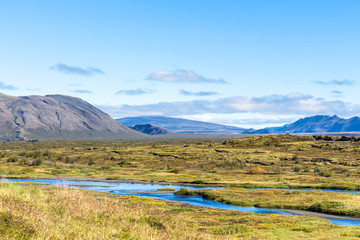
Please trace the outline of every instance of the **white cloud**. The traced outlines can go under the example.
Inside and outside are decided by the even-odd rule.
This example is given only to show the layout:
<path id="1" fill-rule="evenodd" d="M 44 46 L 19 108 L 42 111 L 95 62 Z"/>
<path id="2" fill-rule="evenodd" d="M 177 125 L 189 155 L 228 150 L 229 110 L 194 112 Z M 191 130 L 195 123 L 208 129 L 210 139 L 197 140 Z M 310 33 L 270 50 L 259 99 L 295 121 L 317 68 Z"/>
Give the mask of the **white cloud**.
<path id="1" fill-rule="evenodd" d="M 119 95 L 137 95 L 150 94 L 155 92 L 155 90 L 148 90 L 137 88 L 137 89 L 121 90 L 118 91 L 114 94 Z"/>
<path id="2" fill-rule="evenodd" d="M 162 102 L 154 104 L 134 105 L 102 106 L 98 106 L 103 110 L 111 115 L 116 117 L 152 115 L 172 116 L 188 115 L 214 113 L 219 114 L 248 113 L 257 113 L 267 115 L 287 115 L 291 114 L 308 116 L 320 114 L 331 115 L 337 114 L 338 115 L 349 116 L 358 115 L 360 112 L 360 105 L 350 105 L 340 100 L 332 101 L 328 101 L 322 98 L 317 98 L 311 95 L 306 95 L 302 93 L 292 93 L 285 95 L 271 95 L 259 97 L 247 96 L 239 96 L 223 98 L 213 101 L 205 100 L 201 100 L 174 102 Z"/>
<path id="3" fill-rule="evenodd" d="M 0 82 L 0 89 L 5 90 L 17 90 L 18 88 L 12 85 L 5 84 L 4 82 Z"/>
<path id="4" fill-rule="evenodd" d="M 355 82 L 354 80 L 343 79 L 345 80 L 338 80 L 334 79 L 336 80 L 326 81 L 315 81 L 313 82 L 324 86 L 330 85 L 343 86 L 352 86 L 356 83 Z"/>
<path id="5" fill-rule="evenodd" d="M 87 76 L 101 75 L 105 74 L 102 70 L 98 68 L 92 67 L 83 68 L 75 66 L 69 66 L 65 64 L 61 63 L 55 65 L 50 67 L 50 70 L 55 71 L 56 71 L 68 74 L 75 74 L 89 77 Z"/>
<path id="6" fill-rule="evenodd" d="M 182 89 L 180 89 L 179 92 L 181 95 L 188 96 L 205 96 L 216 95 L 219 93 L 211 91 L 207 91 L 193 92 Z"/>
<path id="7" fill-rule="evenodd" d="M 331 92 L 334 97 L 338 98 L 343 97 L 343 92 L 342 91 L 334 90 Z"/>
<path id="8" fill-rule="evenodd" d="M 183 115 L 177 117 L 188 119 L 209 122 L 216 123 L 224 125 L 228 125 L 246 128 L 251 128 L 258 129 L 268 127 L 275 127 L 294 122 L 300 118 L 306 117 L 302 115 L 285 115 L 287 116 L 279 115 L 266 115 L 255 113 L 234 113 L 232 114 L 205 114 Z"/>
<path id="9" fill-rule="evenodd" d="M 89 90 L 83 89 L 78 89 L 73 91 L 74 93 L 85 94 L 90 94 L 94 93 Z"/>
<path id="10" fill-rule="evenodd" d="M 198 74 L 193 71 L 189 70 L 177 69 L 178 70 L 170 71 L 165 71 L 163 70 L 154 72 L 149 74 L 146 80 L 165 82 L 173 83 L 176 82 L 199 83 L 218 83 L 222 84 L 226 83 L 226 81 L 222 79 L 217 79 L 205 77 Z"/>

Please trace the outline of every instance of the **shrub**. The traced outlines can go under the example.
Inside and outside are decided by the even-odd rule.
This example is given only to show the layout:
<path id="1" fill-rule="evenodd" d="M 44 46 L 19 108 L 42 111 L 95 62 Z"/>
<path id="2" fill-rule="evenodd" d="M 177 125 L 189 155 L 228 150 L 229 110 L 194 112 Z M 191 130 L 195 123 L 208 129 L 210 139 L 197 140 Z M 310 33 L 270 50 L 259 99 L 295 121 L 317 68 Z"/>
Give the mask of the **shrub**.
<path id="1" fill-rule="evenodd" d="M 44 157 L 50 157 L 51 156 L 51 152 L 48 150 L 46 150 L 43 154 Z"/>
<path id="2" fill-rule="evenodd" d="M 26 157 L 31 158 L 39 158 L 41 156 L 41 152 L 39 151 L 33 151 L 35 152 L 31 152 L 26 155 Z"/>
<path id="3" fill-rule="evenodd" d="M 121 167 L 123 167 L 131 165 L 131 163 L 126 160 L 122 160 L 124 161 L 119 162 L 117 165 Z"/>
<path id="4" fill-rule="evenodd" d="M 179 169 L 173 169 L 169 170 L 169 172 L 177 174 L 182 170 Z M 168 166 L 169 166 L 169 165 L 168 164 Z M 169 169 L 169 168 L 168 167 L 168 169 Z"/>
<path id="5" fill-rule="evenodd" d="M 281 174 L 282 173 L 282 169 L 279 167 L 277 167 L 274 169 L 274 173 L 277 174 Z"/>
<path id="6" fill-rule="evenodd" d="M 65 174 L 69 171 L 66 169 L 55 169 L 51 171 L 52 176 L 53 175 L 58 175 Z"/>
<path id="7" fill-rule="evenodd" d="M 22 159 L 19 164 L 22 165 L 31 165 L 30 161 L 29 161 L 26 159 Z"/>
<path id="8" fill-rule="evenodd" d="M 88 165 L 94 165 L 95 163 L 94 159 L 90 158 L 88 162 Z"/>
<path id="9" fill-rule="evenodd" d="M 347 177 L 351 176 L 351 172 L 347 169 L 341 169 L 340 172 L 342 173 Z"/>
<path id="10" fill-rule="evenodd" d="M 21 156 L 25 156 L 26 154 L 26 152 L 21 152 L 17 155 Z"/>
<path id="11" fill-rule="evenodd" d="M 185 207 L 181 208 L 176 208 L 169 210 L 172 212 L 192 212 L 195 210 L 193 208 Z"/>
<path id="12" fill-rule="evenodd" d="M 320 171 L 319 175 L 325 177 L 331 177 L 333 175 L 333 171 L 327 170 L 324 170 Z"/>
<path id="13" fill-rule="evenodd" d="M 294 228 L 291 230 L 296 231 L 301 231 L 309 233 L 313 231 L 313 229 L 309 227 L 305 226 L 300 227 Z"/>
<path id="14" fill-rule="evenodd" d="M 195 196 L 198 195 L 194 192 L 190 190 L 183 188 L 181 188 L 181 189 L 175 192 L 174 195 L 190 196 Z"/>
<path id="15" fill-rule="evenodd" d="M 221 227 L 214 229 L 213 233 L 217 235 L 233 235 L 240 234 L 243 236 L 250 236 L 253 230 L 247 226 L 246 225 L 238 224 L 233 224 L 222 227 Z"/>
<path id="16" fill-rule="evenodd" d="M 149 224 L 151 227 L 156 228 L 161 230 L 165 230 L 166 228 L 167 227 L 163 224 L 161 219 L 154 217 L 150 216 L 150 217 L 141 216 L 139 219 L 140 222 Z"/>
<path id="17" fill-rule="evenodd" d="M 344 203 L 335 201 L 321 201 L 321 202 L 314 204 L 311 206 L 310 206 L 308 210 L 313 211 L 325 213 L 327 213 L 331 210 L 333 210 L 342 209 L 346 207 Z"/>
<path id="18" fill-rule="evenodd" d="M 250 174 L 256 174 L 267 173 L 265 172 L 267 171 L 262 168 L 258 167 L 254 167 L 252 168 L 247 172 Z"/>
<path id="19" fill-rule="evenodd" d="M 206 184 L 206 181 L 204 180 L 195 180 L 191 183 L 198 184 Z"/>
<path id="20" fill-rule="evenodd" d="M 157 191 L 175 191 L 175 189 L 171 188 L 161 188 L 157 189 Z"/>
<path id="21" fill-rule="evenodd" d="M 111 166 L 107 165 L 103 165 L 105 166 L 102 166 L 98 169 L 101 170 L 107 170 L 111 169 Z"/>
<path id="22" fill-rule="evenodd" d="M 36 159 L 38 160 L 34 160 L 31 165 L 34 166 L 39 166 L 44 162 L 40 159 Z"/>
<path id="23" fill-rule="evenodd" d="M 69 164 L 70 163 L 74 163 L 74 160 L 72 159 L 68 156 L 65 158 L 65 163 Z"/>
<path id="24" fill-rule="evenodd" d="M 8 162 L 17 162 L 18 160 L 18 158 L 14 156 L 12 156 L 8 158 L 7 161 Z"/>
<path id="25" fill-rule="evenodd" d="M 300 172 L 301 168 L 300 166 L 295 166 L 293 170 L 295 172 Z"/>

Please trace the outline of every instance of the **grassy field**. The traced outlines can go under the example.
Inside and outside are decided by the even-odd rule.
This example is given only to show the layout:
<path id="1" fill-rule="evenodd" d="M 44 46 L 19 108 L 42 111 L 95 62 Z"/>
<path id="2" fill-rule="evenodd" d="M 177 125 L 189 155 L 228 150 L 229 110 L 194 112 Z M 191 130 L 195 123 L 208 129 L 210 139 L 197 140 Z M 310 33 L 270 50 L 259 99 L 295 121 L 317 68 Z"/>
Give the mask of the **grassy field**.
<path id="1" fill-rule="evenodd" d="M 192 206 L 171 202 L 166 202 L 145 198 L 140 198 L 133 196 L 123 196 L 97 192 L 57 187 L 22 186 L 18 184 L 1 183 L 0 188 L 0 233 L 1 239 L 358 239 L 360 235 L 360 229 L 356 227 L 339 226 L 333 225 L 324 219 L 307 217 L 278 215 L 254 214 L 217 210 Z"/>
<path id="2" fill-rule="evenodd" d="M 217 141 L 202 140 L 196 141 L 127 142 L 71 141 L 21 142 L 1 143 L 0 148 L 0 176 L 6 178 L 75 178 L 119 180 L 134 180 L 176 183 L 189 183 L 197 185 L 216 185 L 228 187 L 224 189 L 182 193 L 198 195 L 221 202 L 239 205 L 278 208 L 301 209 L 350 216 L 359 216 L 359 194 L 349 194 L 314 191 L 305 192 L 264 190 L 260 191 L 246 191 L 244 187 L 313 188 L 360 190 L 360 141 L 337 137 L 324 137 L 277 135 Z M 1 184 L 0 219 L 0 235 L 5 239 L 104 239 L 211 239 L 349 239 L 360 237 L 359 227 L 335 226 L 324 219 L 305 217 L 253 214 L 208 209 L 147 199 L 59 188 L 29 186 L 23 187 L 12 184 Z"/>
<path id="3" fill-rule="evenodd" d="M 222 189 L 207 189 L 194 191 L 182 189 L 174 193 L 177 195 L 196 196 L 201 196 L 205 199 L 212 200 L 223 203 L 241 206 L 254 206 L 263 208 L 284 209 L 289 209 L 304 210 L 336 215 L 347 216 L 360 217 L 360 193 L 344 193 L 317 191 L 302 192 L 302 191 L 270 190 L 255 191 L 238 188 L 226 188 Z"/>
<path id="4" fill-rule="evenodd" d="M 47 142 L 25 143 L 3 143 L 0 147 L 0 176 L 7 177 L 44 177 L 48 178 L 75 177 L 84 177 L 125 180 L 130 179 L 150 181 L 162 181 L 178 183 L 211 184 L 218 184 L 226 186 L 247 187 L 314 188 L 347 189 L 360 189 L 360 142 L 315 140 L 311 137 L 302 137 L 287 135 L 245 138 L 218 142 L 166 142 L 144 143 L 104 142 Z"/>

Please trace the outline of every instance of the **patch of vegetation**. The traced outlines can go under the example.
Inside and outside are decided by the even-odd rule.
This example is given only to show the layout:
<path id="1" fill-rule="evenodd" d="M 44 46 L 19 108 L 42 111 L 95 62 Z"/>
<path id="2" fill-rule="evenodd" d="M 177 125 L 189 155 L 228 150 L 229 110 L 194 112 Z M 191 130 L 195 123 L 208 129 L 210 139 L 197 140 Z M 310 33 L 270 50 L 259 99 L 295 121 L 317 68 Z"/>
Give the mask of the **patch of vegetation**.
<path id="1" fill-rule="evenodd" d="M 324 219 L 316 218 L 305 218 L 297 216 L 277 215 L 253 214 L 204 208 L 172 202 L 164 202 L 157 200 L 132 196 L 123 196 L 106 193 L 58 187 L 38 187 L 34 185 L 23 186 L 18 184 L 0 183 L 0 233 L 2 239 L 139 239 L 301 239 L 352 239 L 360 235 L 359 227 L 351 227 L 334 225 Z M 163 204 L 148 204 L 158 202 Z"/>
<path id="2" fill-rule="evenodd" d="M 3 143 L 0 147 L 0 166 L 2 170 L 1 177 L 58 177 L 63 176 L 55 169 L 68 169 L 67 177 L 92 178 L 100 178 L 124 180 L 130 179 L 146 181 L 163 181 L 176 183 L 211 184 L 221 185 L 236 184 L 240 185 L 250 183 L 255 187 L 260 186 L 269 187 L 281 185 L 282 182 L 289 182 L 288 187 L 297 188 L 360 189 L 360 172 L 358 168 L 360 164 L 360 142 L 340 137 L 331 137 L 331 141 L 324 136 L 315 139 L 310 136 L 285 135 L 279 135 L 233 139 L 225 141 L 213 141 L 205 140 L 201 142 L 166 141 L 157 143 L 137 142 L 68 141 L 58 142 L 17 142 Z"/>
<path id="3" fill-rule="evenodd" d="M 305 210 L 323 213 L 346 216 L 360 217 L 360 193 L 342 193 L 318 191 L 297 191 L 275 190 L 249 190 L 238 188 L 208 189 L 200 190 L 190 190 L 182 188 L 174 193 L 175 195 L 194 196 L 200 196 L 206 199 L 228 204 L 243 206 L 254 206 L 263 208 L 286 209 L 290 209 Z"/>
<path id="4" fill-rule="evenodd" d="M 242 188 L 296 188 L 360 190 L 360 142 L 356 138 L 296 136 L 286 134 L 216 141 L 203 140 L 189 141 L 159 141 L 155 143 L 140 142 L 82 141 L 13 142 L 0 144 L 0 177 L 23 178 L 27 177 L 60 178 L 84 178 L 118 180 L 160 181 L 172 183 L 188 183 L 200 186 L 219 186 L 230 187 L 225 189 L 193 191 L 181 190 L 176 194 L 199 195 L 207 199 L 229 204 L 275 208 L 301 209 L 341 215 L 360 216 L 359 194 L 328 193 L 317 191 L 306 192 L 265 190 L 257 191 L 248 191 Z M 228 239 L 285 239 L 289 236 L 295 237 L 304 235 L 309 239 L 340 239 L 345 236 L 351 239 L 360 235 L 352 228 L 336 228 L 342 231 L 331 231 L 329 226 L 335 227 L 324 220 L 299 221 L 296 217 L 248 214 L 235 213 L 213 210 L 202 210 L 198 208 L 179 205 L 172 207 L 167 203 L 150 199 L 116 197 L 131 205 L 130 210 L 138 205 L 157 209 L 159 215 L 144 214 L 142 219 L 128 215 L 116 215 L 120 220 L 111 219 L 120 226 L 128 221 L 138 226 L 137 231 L 147 231 L 154 238 L 181 238 L 173 235 L 173 222 L 167 216 L 179 216 L 177 220 L 186 226 L 191 226 L 188 239 L 217 239 L 221 238 Z M 0 210 L 0 219 L 6 219 L 19 230 L 11 228 L 15 237 L 17 231 L 22 233 L 25 239 L 41 239 L 40 227 L 26 216 L 10 215 L 4 210 Z M 118 227 L 120 231 L 110 230 L 115 233 L 107 238 L 144 239 L 149 237 L 141 235 L 134 236 L 132 232 L 124 227 Z M 61 202 L 55 202 L 58 213 L 52 213 L 60 219 L 68 213 L 67 206 L 59 203 L 66 200 L 54 198 Z M 79 220 L 71 220 L 71 224 L 89 229 L 97 224 L 86 225 Z M 69 234 L 62 238 L 77 238 L 77 232 L 69 230 Z M 57 195 L 53 192 L 43 189 L 43 194 Z M 29 193 L 24 199 L 38 199 Z M 39 202 L 49 207 L 50 203 L 40 199 Z M 18 191 L 14 188 L 14 192 L 27 192 L 26 188 Z M 102 213 L 111 218 L 103 212 L 98 212 L 98 222 Z M 48 223 L 43 228 L 53 228 Z M 82 238 L 90 236 L 83 232 Z M 78 215 L 73 218 L 86 219 Z M 251 228 L 243 230 L 242 225 Z M 40 207 L 38 214 L 45 210 Z M 103 201 L 109 197 L 101 197 Z M 35 205 L 27 206 L 31 209 Z M 52 217 L 46 216 L 56 222 Z"/>
<path id="5" fill-rule="evenodd" d="M 175 191 L 175 189 L 171 188 L 161 188 L 157 189 L 157 191 Z"/>

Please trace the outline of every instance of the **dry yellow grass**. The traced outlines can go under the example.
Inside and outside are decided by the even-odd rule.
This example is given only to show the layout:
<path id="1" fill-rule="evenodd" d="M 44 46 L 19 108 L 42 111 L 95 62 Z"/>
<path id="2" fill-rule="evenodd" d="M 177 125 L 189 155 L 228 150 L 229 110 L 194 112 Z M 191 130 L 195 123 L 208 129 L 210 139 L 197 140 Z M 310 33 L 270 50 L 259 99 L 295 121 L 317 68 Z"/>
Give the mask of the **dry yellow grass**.
<path id="1" fill-rule="evenodd" d="M 75 142 L 2 143 L 0 147 L 0 177 L 29 177 L 74 178 L 83 177 L 103 179 L 131 179 L 153 181 L 184 182 L 199 184 L 219 184 L 234 187 L 301 187 L 344 189 L 360 189 L 360 142 L 315 141 L 309 137 L 299 137 L 286 135 L 238 139 L 221 142 L 168 142 L 146 143 L 98 142 Z M 360 228 L 335 226 L 323 219 L 307 218 L 287 216 L 250 214 L 193 207 L 147 199 L 131 198 L 102 193 L 87 192 L 75 189 L 22 187 L 14 185 L 0 185 L 0 239 L 242 239 L 357 239 L 360 235 Z M 344 203 L 349 208 L 358 209 L 357 194 L 352 197 L 330 194 L 330 200 Z M 305 193 L 286 200 L 282 204 L 294 204 L 307 198 Z M 261 168 L 266 172 L 249 174 L 251 168 Z M 220 197 L 228 198 L 232 197 L 232 192 L 228 192 Z M 44 161 L 40 165 L 33 164 L 34 160 Z"/>
<path id="2" fill-rule="evenodd" d="M 20 186 L 16 184 L 0 183 L 0 239 L 116 239 L 237 239 L 357 239 L 360 235 L 360 229 L 356 227 L 339 226 L 333 225 L 324 219 L 316 218 L 280 215 L 252 214 L 233 211 L 227 211 L 189 206 L 182 204 L 132 196 L 129 197 L 105 193 L 57 187 Z"/>
<path id="3" fill-rule="evenodd" d="M 145 204 L 140 201 L 127 201 L 122 197 L 112 198 L 99 193 L 95 195 L 79 190 L 63 188 L 47 188 L 43 189 L 37 188 L 26 189 L 12 184 L 1 184 L 0 193 L 0 231 L 1 239 L 212 239 L 205 233 L 196 232 L 183 223 L 165 214 L 153 200 Z"/>

